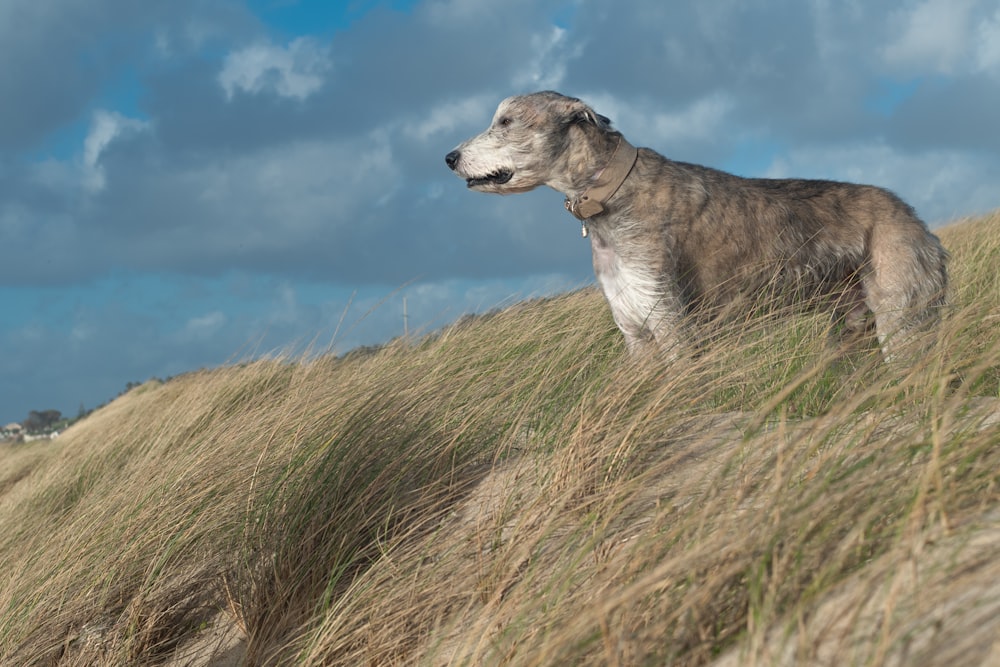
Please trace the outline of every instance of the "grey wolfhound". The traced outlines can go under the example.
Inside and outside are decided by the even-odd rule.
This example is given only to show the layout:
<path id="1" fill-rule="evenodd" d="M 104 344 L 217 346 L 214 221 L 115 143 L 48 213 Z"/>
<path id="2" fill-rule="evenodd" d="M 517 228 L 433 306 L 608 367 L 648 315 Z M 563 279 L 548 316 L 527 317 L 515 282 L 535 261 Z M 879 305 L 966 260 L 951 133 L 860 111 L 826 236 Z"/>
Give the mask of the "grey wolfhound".
<path id="1" fill-rule="evenodd" d="M 947 253 L 912 208 L 888 191 L 873 186 L 815 180 L 744 178 L 706 167 L 669 160 L 649 148 L 634 148 L 604 117 L 578 99 L 547 91 L 502 100 L 488 129 L 447 154 L 445 163 L 475 191 L 504 194 L 524 192 L 544 184 L 566 195 L 566 208 L 582 222 L 584 236 L 590 235 L 595 274 L 631 353 L 658 348 L 673 356 L 684 341 L 686 314 L 716 316 L 780 294 L 801 298 L 822 297 L 847 332 L 865 330 L 872 320 L 885 358 L 892 358 L 936 319 L 945 299 Z"/>

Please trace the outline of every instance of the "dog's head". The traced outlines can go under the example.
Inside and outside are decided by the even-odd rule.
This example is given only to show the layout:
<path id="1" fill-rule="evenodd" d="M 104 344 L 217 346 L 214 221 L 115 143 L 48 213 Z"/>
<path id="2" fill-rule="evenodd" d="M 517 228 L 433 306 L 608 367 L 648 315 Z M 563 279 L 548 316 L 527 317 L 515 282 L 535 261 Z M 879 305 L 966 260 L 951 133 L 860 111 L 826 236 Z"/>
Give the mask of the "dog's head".
<path id="1" fill-rule="evenodd" d="M 549 185 L 560 190 L 559 181 L 565 174 L 555 173 L 557 162 L 569 147 L 571 128 L 586 125 L 604 130 L 611 128 L 609 119 L 595 112 L 580 100 L 549 91 L 506 98 L 500 104 L 489 127 L 483 133 L 464 142 L 445 156 L 447 165 L 467 182 L 469 188 L 482 192 L 508 194 L 528 191 L 542 185 Z"/>

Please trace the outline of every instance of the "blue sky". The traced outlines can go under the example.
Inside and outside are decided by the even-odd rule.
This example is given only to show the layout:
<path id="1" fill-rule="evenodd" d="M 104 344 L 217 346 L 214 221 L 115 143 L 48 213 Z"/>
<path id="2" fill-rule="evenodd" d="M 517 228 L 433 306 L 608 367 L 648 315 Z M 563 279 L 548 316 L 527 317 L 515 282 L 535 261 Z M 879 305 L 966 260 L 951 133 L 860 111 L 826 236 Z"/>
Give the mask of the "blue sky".
<path id="1" fill-rule="evenodd" d="M 511 94 L 552 88 L 587 100 L 635 142 L 669 156 L 754 176 L 799 176 L 867 182 L 890 188 L 909 201 L 932 227 L 1000 207 L 1000 138 L 994 115 L 1000 104 L 1000 7 L 995 0 L 931 0 L 830 3 L 822 0 L 699 1 L 431 0 L 334 2 L 279 0 L 1 0 L 0 7 L 0 323 L 0 423 L 24 419 L 32 408 L 75 413 L 113 398 L 126 384 L 308 345 L 341 352 L 402 334 L 404 297 L 411 329 L 434 329 L 468 312 L 592 283 L 589 249 L 555 191 L 500 198 L 470 192 L 443 164 L 444 153 L 486 126 L 498 101 Z"/>

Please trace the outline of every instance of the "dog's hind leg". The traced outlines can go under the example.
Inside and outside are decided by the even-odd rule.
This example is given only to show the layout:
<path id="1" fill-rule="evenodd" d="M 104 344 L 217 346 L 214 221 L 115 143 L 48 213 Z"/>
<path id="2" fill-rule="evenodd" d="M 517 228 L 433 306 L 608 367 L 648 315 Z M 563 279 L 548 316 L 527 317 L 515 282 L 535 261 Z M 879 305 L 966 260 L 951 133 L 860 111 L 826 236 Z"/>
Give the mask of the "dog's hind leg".
<path id="1" fill-rule="evenodd" d="M 871 311 L 866 301 L 864 286 L 859 280 L 849 282 L 842 292 L 838 294 L 832 313 L 829 338 L 831 344 L 854 346 L 875 327 Z"/>
<path id="2" fill-rule="evenodd" d="M 876 331 L 886 361 L 906 359 L 913 361 L 929 342 L 925 334 L 937 321 L 944 303 L 947 278 L 945 266 L 946 253 L 935 238 L 921 225 L 908 221 L 887 223 L 878 227 L 873 235 L 870 250 L 870 270 L 863 280 L 866 303 L 874 314 Z"/>

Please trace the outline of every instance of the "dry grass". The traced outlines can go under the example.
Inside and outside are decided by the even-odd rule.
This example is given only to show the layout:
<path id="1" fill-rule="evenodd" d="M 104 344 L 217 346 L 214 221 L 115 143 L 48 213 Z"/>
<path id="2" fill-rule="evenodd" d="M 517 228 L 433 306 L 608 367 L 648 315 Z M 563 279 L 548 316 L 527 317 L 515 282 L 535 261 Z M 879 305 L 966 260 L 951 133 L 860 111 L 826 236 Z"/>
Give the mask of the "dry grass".
<path id="1" fill-rule="evenodd" d="M 953 256 L 954 305 L 936 347 L 910 369 L 886 369 L 871 346 L 836 355 L 826 347 L 823 315 L 735 322 L 697 358 L 669 364 L 628 361 L 601 297 L 590 289 L 476 318 L 418 342 L 397 341 L 375 354 L 261 361 L 186 375 L 163 385 L 145 384 L 78 424 L 55 442 L 0 448 L 0 664 L 77 665 L 194 664 L 407 665 L 880 664 L 936 665 L 984 663 L 1000 627 L 995 611 L 1000 539 L 995 528 L 1000 505 L 1000 332 L 1000 214 L 948 228 L 942 235 Z"/>

